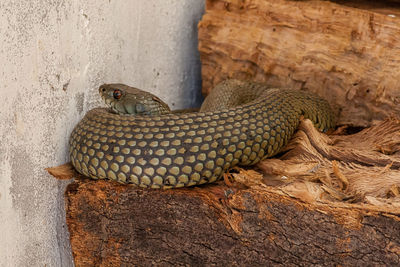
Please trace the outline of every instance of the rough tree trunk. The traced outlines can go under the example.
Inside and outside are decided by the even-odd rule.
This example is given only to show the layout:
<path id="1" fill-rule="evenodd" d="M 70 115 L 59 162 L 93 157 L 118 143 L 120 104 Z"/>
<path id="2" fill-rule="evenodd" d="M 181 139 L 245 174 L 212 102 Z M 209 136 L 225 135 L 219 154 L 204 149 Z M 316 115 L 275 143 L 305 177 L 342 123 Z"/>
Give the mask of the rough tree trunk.
<path id="1" fill-rule="evenodd" d="M 113 182 L 88 180 L 77 174 L 69 164 L 47 170 L 56 177 L 62 179 L 77 178 L 68 187 L 65 195 L 68 227 L 76 266 L 144 266 L 155 265 L 194 266 L 268 266 L 272 265 L 293 266 L 343 266 L 400 265 L 400 121 L 394 118 L 386 119 L 389 114 L 400 115 L 400 91 L 397 87 L 400 76 L 400 10 L 396 3 L 388 8 L 376 3 L 343 1 L 342 5 L 325 1 L 235 0 L 208 0 L 206 13 L 199 27 L 199 46 L 203 67 L 203 89 L 206 94 L 217 82 L 227 77 L 263 81 L 273 86 L 308 89 L 322 95 L 333 104 L 342 124 L 370 127 L 352 135 L 343 127 L 329 137 L 316 131 L 309 120 L 303 121 L 295 137 L 278 157 L 264 161 L 251 170 L 238 168 L 216 184 L 177 190 L 145 190 L 117 184 Z"/>

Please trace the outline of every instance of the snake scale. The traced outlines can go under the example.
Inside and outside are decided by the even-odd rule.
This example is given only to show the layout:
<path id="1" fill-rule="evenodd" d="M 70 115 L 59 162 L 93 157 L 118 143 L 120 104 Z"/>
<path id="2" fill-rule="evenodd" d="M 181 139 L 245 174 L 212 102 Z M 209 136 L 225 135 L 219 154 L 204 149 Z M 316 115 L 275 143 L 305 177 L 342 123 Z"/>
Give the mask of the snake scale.
<path id="1" fill-rule="evenodd" d="M 152 188 L 173 188 L 197 185 L 216 181 L 229 169 L 237 165 L 246 166 L 255 164 L 261 160 L 275 155 L 288 143 L 298 126 L 301 116 L 311 119 L 316 127 L 323 131 L 334 127 L 335 119 L 327 101 L 309 92 L 281 89 L 271 89 L 262 84 L 235 80 L 226 80 L 215 87 L 211 94 L 205 100 L 200 112 L 182 113 L 170 113 L 168 106 L 152 94 L 120 84 L 101 85 L 99 89 L 101 96 L 114 112 L 104 108 L 96 108 L 89 111 L 73 130 L 69 142 L 69 152 L 72 163 L 78 172 L 94 179 L 109 179 L 123 183 Z M 133 113 L 137 116 L 126 115 L 120 113 Z"/>

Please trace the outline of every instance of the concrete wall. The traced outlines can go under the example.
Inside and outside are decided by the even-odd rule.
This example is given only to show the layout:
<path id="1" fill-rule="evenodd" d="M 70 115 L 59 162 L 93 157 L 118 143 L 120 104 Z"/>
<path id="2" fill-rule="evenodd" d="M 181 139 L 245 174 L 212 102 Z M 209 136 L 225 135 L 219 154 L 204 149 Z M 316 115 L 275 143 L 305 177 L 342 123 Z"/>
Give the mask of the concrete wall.
<path id="1" fill-rule="evenodd" d="M 44 168 L 67 163 L 67 140 L 74 126 L 87 110 L 100 104 L 97 87 L 104 82 L 122 82 L 152 91 L 176 108 L 190 107 L 200 100 L 200 69 L 197 48 L 197 23 L 203 11 L 204 5 L 202 0 L 94 0 L 84 1 L 44 0 L 1 0 L 0 5 L 0 204 L 0 266 L 72 266 L 72 260 L 66 227 L 63 195 L 67 182 L 58 181 L 47 174 Z"/>

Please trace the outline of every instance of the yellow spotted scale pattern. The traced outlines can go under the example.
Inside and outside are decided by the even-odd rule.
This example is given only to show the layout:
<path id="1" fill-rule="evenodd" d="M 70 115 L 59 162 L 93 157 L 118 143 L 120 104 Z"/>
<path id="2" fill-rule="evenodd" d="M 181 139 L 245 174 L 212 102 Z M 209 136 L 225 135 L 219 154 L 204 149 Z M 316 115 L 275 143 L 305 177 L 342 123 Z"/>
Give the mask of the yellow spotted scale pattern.
<path id="1" fill-rule="evenodd" d="M 143 116 L 131 116 L 114 114 L 103 108 L 97 108 L 89 111 L 72 132 L 69 143 L 71 161 L 78 172 L 94 179 L 107 179 L 148 188 L 174 188 L 192 186 L 216 181 L 229 169 L 237 165 L 245 166 L 255 164 L 261 160 L 275 155 L 286 145 L 298 126 L 301 116 L 311 119 L 318 128 L 325 130 L 334 126 L 334 119 L 329 105 L 326 101 L 311 93 L 279 89 L 266 90 L 257 99 L 245 104 L 216 111 Z"/>

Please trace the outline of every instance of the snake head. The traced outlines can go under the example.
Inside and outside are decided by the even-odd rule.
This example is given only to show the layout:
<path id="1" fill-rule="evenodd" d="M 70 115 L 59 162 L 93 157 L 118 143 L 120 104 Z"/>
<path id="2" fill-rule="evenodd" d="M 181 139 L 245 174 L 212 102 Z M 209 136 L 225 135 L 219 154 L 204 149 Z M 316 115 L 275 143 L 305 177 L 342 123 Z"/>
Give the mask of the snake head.
<path id="1" fill-rule="evenodd" d="M 115 112 L 119 114 L 140 115 L 158 115 L 165 114 L 170 112 L 169 106 L 160 99 L 154 95 L 148 92 L 123 84 L 104 84 L 99 87 L 99 93 L 102 98 L 107 105 Z"/>

